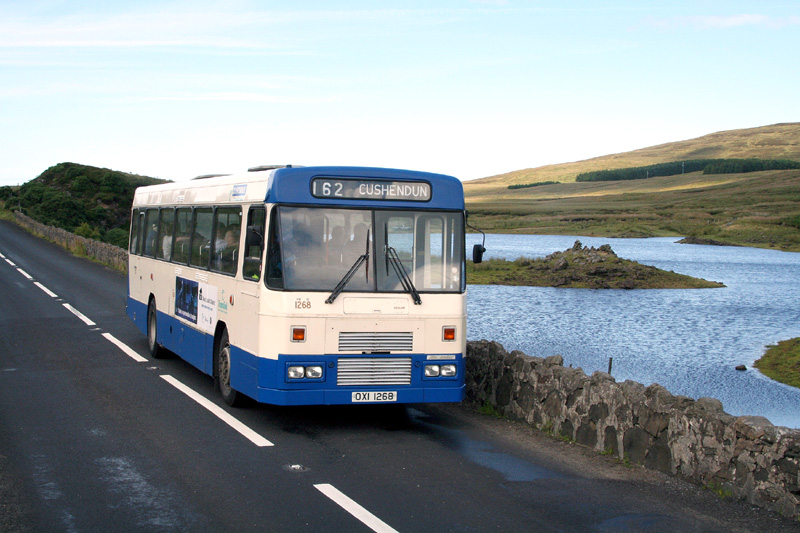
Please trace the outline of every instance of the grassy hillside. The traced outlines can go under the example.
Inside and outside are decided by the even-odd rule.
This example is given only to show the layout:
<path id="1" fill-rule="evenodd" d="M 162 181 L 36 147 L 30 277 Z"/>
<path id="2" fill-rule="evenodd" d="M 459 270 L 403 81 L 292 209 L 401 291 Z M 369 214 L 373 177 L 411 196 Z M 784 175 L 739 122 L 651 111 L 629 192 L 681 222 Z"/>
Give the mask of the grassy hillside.
<path id="1" fill-rule="evenodd" d="M 633 167 L 696 159 L 751 158 L 800 160 L 800 123 L 789 123 L 746 129 L 719 132 L 694 139 L 664 144 L 624 153 L 609 155 L 576 162 L 532 168 L 465 182 L 465 190 L 468 200 L 480 200 L 489 197 L 519 197 L 509 193 L 507 186 L 547 181 L 566 183 L 573 182 L 578 174 L 591 171 Z"/>
<path id="2" fill-rule="evenodd" d="M 0 200 L 8 209 L 21 208 L 24 213 L 42 223 L 62 228 L 84 236 L 126 247 L 130 222 L 130 213 L 134 190 L 139 186 L 165 182 L 154 178 L 72 163 L 61 163 L 48 169 L 39 176 L 18 188 L 0 187 Z"/>
<path id="3" fill-rule="evenodd" d="M 578 173 L 596 170 L 634 167 L 666 162 L 702 158 L 775 158 L 800 160 L 800 124 L 785 124 L 752 129 L 718 133 L 703 137 L 585 161 L 532 169 L 464 183 L 471 224 L 493 232 L 623 237 L 654 236 L 693 236 L 738 244 L 800 251 L 800 170 L 782 170 L 735 174 L 705 175 L 701 172 L 639 180 L 577 183 L 573 180 Z M 523 189 L 508 189 L 509 184 L 532 183 L 538 180 L 562 182 Z"/>

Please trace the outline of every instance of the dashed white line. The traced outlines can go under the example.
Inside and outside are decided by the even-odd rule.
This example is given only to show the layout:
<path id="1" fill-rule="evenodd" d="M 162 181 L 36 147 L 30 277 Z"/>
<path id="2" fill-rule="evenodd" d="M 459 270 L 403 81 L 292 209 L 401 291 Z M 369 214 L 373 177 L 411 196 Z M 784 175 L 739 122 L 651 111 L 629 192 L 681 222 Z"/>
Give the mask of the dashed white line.
<path id="1" fill-rule="evenodd" d="M 263 437 L 210 401 L 186 385 L 169 375 L 161 375 L 160 377 L 203 407 L 259 447 L 273 447 L 273 443 Z M 317 484 L 313 486 L 376 533 L 397 533 L 396 531 L 363 507 L 330 484 Z M 102 336 L 117 347 L 136 362 L 147 362 L 147 359 L 141 356 L 132 349 L 109 333 L 102 333 Z M 97 326 L 94 322 L 68 303 L 61 303 L 64 307 L 88 326 Z M 25 277 L 29 280 L 34 280 L 27 272 L 20 268 L 12 261 L 0 253 L 0 258 L 4 259 L 10 266 L 14 267 Z M 59 297 L 39 282 L 33 283 L 50 297 L 57 298 Z"/>
<path id="2" fill-rule="evenodd" d="M 169 375 L 159 376 L 185 394 L 256 445 L 260 447 L 273 446 L 273 443 L 261 436 L 203 396 L 181 382 Z"/>
<path id="3" fill-rule="evenodd" d="M 46 287 L 39 282 L 34 282 L 34 284 L 51 297 L 55 298 L 59 297 L 56 294 L 51 291 Z"/>
<path id="4" fill-rule="evenodd" d="M 356 502 L 331 485 L 329 484 L 317 484 L 313 486 L 349 513 L 374 531 L 380 533 L 396 532 L 396 531 Z"/>
<path id="5" fill-rule="evenodd" d="M 126 354 L 137 362 L 147 362 L 148 360 L 137 353 L 132 349 L 122 342 L 117 339 L 111 334 L 106 332 L 107 333 L 101 333 L 103 337 L 116 346 Z"/>
<path id="6" fill-rule="evenodd" d="M 79 311 L 67 303 L 61 304 L 68 310 L 89 326 L 95 326 L 96 324 L 90 319 L 84 315 Z"/>

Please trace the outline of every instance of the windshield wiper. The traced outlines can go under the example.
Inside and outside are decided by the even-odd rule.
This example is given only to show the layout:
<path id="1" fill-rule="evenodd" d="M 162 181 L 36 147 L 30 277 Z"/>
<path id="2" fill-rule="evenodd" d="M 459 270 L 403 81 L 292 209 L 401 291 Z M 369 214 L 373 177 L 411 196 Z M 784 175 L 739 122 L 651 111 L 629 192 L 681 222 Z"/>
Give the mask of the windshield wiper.
<path id="1" fill-rule="evenodd" d="M 419 294 L 404 267 L 395 249 L 387 245 L 386 250 L 387 263 L 388 261 L 392 266 L 399 279 L 400 279 L 404 289 L 411 294 L 415 305 L 421 305 L 421 299 Z"/>
<path id="2" fill-rule="evenodd" d="M 343 290 L 361 266 L 363 264 L 367 262 L 366 272 L 367 282 L 369 279 L 368 265 L 369 253 L 369 229 L 367 232 L 365 253 L 359 256 L 355 262 L 337 285 L 329 296 L 325 301 L 326 304 L 332 304 L 338 296 Z"/>

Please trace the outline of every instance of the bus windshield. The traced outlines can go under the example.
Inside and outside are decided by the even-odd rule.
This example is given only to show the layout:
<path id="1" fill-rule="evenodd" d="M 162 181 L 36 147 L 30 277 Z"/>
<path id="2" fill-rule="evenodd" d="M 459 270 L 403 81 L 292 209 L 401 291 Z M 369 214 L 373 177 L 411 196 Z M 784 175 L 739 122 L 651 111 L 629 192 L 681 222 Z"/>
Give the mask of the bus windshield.
<path id="1" fill-rule="evenodd" d="M 380 292 L 463 292 L 466 288 L 464 260 L 464 224 L 462 212 L 337 209 L 280 206 L 274 209 L 268 246 L 267 283 L 271 288 L 299 291 Z"/>

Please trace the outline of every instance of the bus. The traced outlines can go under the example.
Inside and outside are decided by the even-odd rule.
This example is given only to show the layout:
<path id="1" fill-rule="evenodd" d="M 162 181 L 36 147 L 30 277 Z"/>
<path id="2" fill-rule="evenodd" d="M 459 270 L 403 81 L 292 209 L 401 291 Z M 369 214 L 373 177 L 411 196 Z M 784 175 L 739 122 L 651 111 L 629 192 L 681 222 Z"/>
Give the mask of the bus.
<path id="1" fill-rule="evenodd" d="M 127 314 L 146 337 L 153 358 L 172 352 L 213 378 L 226 404 L 234 406 L 246 397 L 274 405 L 458 402 L 464 398 L 466 330 L 465 209 L 462 184 L 457 178 L 430 173 L 382 168 L 262 166 L 241 174 L 201 176 L 190 181 L 139 187 L 134 194 L 130 235 Z"/>

